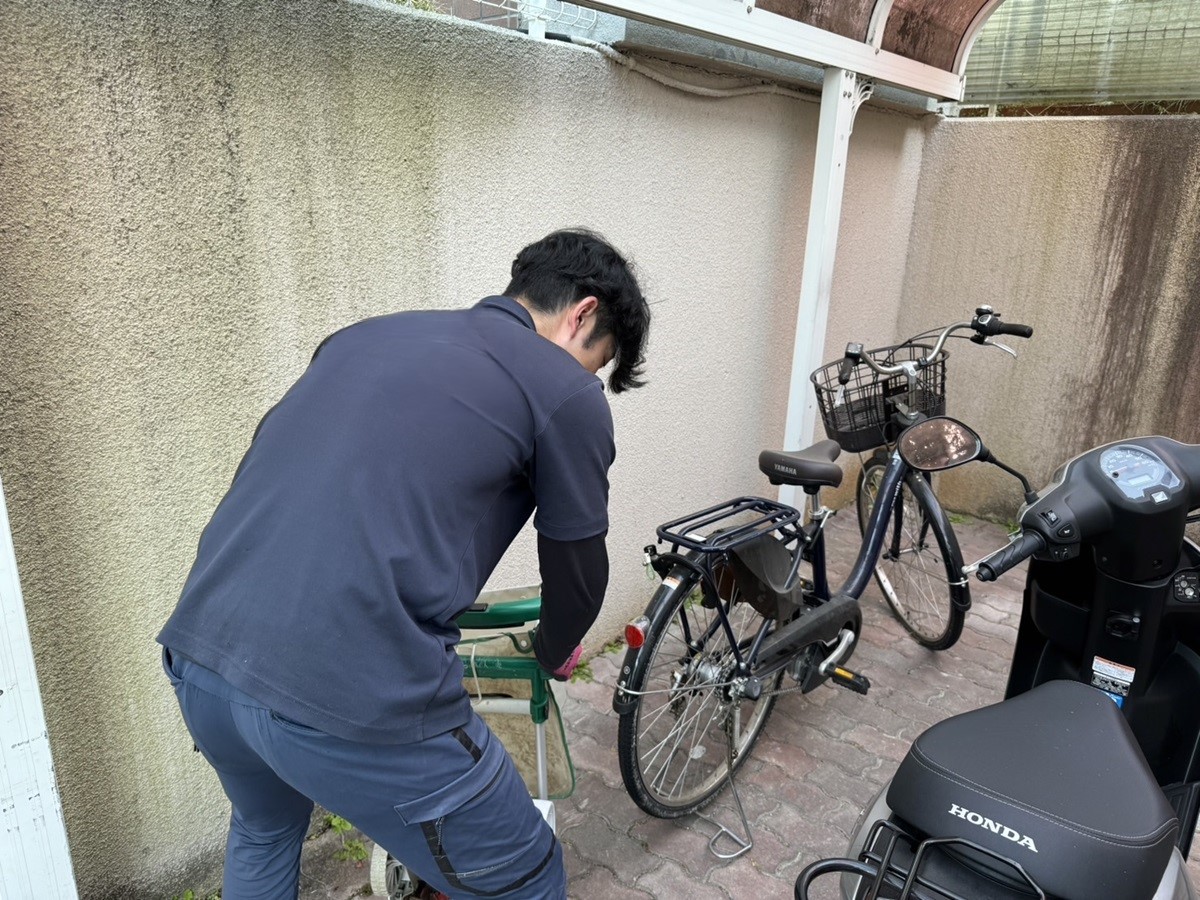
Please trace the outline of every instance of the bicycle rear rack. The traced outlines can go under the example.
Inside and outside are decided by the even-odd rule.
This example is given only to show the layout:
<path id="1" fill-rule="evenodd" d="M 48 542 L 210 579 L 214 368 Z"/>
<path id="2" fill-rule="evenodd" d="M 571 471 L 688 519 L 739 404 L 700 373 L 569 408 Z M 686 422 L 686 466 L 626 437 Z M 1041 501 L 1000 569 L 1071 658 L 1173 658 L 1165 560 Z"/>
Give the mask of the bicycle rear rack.
<path id="1" fill-rule="evenodd" d="M 778 531 L 786 538 L 793 539 L 799 535 L 788 529 L 800 521 L 802 514 L 793 507 L 758 497 L 740 497 L 684 516 L 659 526 L 656 532 L 659 540 L 707 554 L 725 552 L 767 534 Z M 712 531 L 713 526 L 745 514 L 752 514 L 754 518 Z"/>

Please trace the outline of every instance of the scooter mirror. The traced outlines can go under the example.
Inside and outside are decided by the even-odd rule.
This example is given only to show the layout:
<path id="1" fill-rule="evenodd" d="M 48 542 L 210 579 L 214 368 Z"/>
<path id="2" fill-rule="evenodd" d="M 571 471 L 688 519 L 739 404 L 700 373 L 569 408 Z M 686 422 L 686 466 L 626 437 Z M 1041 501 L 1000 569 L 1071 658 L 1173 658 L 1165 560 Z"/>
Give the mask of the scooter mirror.
<path id="1" fill-rule="evenodd" d="M 938 471 L 953 468 L 982 457 L 985 452 L 982 441 L 974 431 L 959 421 L 943 416 L 928 419 L 911 426 L 902 433 L 898 442 L 898 449 L 905 462 L 914 469 L 925 471 Z"/>

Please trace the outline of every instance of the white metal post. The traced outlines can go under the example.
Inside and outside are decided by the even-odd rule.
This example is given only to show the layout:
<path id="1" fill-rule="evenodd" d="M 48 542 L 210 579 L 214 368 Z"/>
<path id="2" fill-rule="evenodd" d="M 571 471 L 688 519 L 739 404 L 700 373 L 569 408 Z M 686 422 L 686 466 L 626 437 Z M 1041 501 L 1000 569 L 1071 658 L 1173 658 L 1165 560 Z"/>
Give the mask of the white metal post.
<path id="1" fill-rule="evenodd" d="M 814 433 L 816 402 L 808 375 L 822 362 L 850 136 L 856 111 L 871 93 L 871 82 L 845 69 L 827 68 L 824 77 L 804 261 L 798 310 L 784 442 L 784 449 L 796 450 L 810 445 Z M 784 485 L 780 492 L 781 501 L 795 506 L 796 488 Z"/>
<path id="2" fill-rule="evenodd" d="M 546 40 L 546 0 L 527 0 L 527 2 L 518 5 L 522 13 L 530 37 L 541 40 Z"/>
<path id="3" fill-rule="evenodd" d="M 76 900 L 77 894 L 42 706 L 2 485 L 0 485 L 0 899 Z"/>

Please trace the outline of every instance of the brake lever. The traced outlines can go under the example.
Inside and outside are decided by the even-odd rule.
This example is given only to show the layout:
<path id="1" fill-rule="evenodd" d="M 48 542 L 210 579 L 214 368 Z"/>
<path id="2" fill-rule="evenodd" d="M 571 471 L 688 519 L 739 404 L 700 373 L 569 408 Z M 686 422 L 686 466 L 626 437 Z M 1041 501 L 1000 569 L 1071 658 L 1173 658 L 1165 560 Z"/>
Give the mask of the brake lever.
<path id="1" fill-rule="evenodd" d="M 1009 354 L 1014 358 L 1018 357 L 1017 352 L 1012 348 L 1004 344 L 995 341 L 989 338 L 987 338 L 980 342 L 980 343 L 986 346 L 990 346 L 995 347 Z"/>

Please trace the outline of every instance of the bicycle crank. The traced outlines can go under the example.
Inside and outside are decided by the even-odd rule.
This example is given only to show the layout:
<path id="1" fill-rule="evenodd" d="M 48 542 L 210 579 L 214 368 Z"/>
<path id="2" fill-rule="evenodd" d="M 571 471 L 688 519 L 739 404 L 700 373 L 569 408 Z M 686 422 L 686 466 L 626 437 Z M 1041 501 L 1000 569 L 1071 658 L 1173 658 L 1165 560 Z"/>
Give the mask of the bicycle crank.
<path id="1" fill-rule="evenodd" d="M 809 610 L 793 621 L 776 630 L 763 641 L 755 671 L 760 677 L 777 670 L 788 663 L 804 646 L 820 642 L 828 645 L 841 640 L 844 631 L 858 632 L 861 628 L 861 613 L 857 599 L 848 595 L 839 595 Z M 834 663 L 840 662 L 840 655 Z M 836 648 L 831 657 L 837 654 Z"/>

